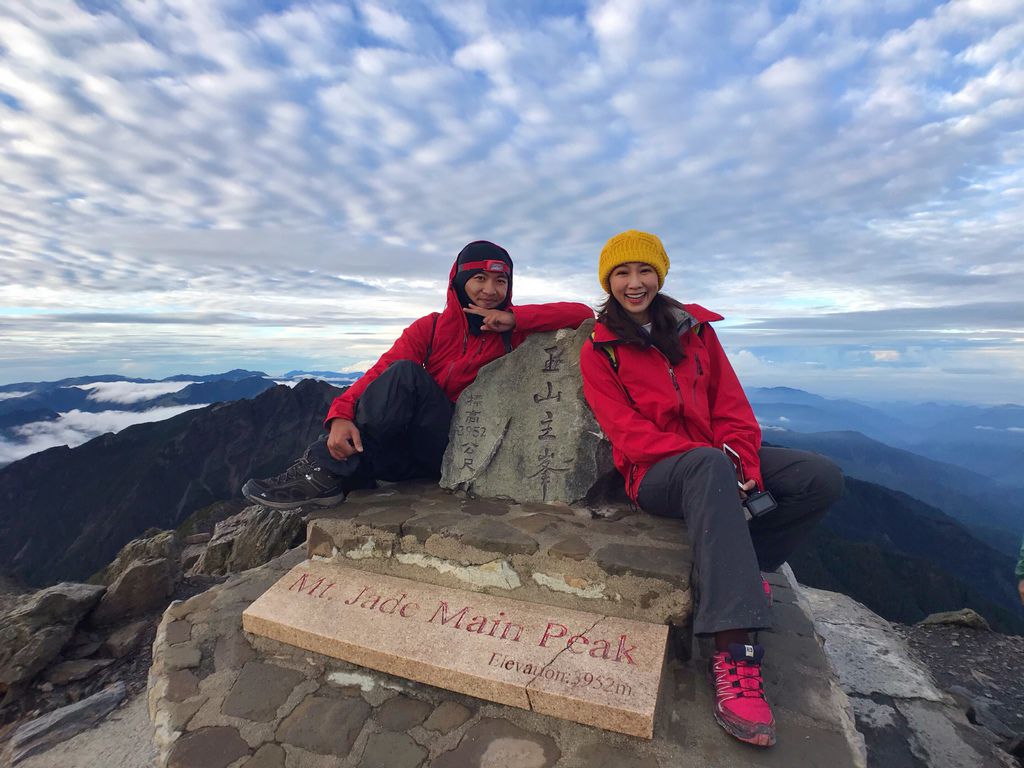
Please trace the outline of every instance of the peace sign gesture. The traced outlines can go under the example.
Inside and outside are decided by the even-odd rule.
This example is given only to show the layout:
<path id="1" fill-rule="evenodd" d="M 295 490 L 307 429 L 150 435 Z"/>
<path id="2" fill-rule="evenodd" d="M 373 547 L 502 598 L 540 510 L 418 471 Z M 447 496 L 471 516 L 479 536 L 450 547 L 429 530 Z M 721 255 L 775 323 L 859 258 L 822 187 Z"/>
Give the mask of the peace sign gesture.
<path id="1" fill-rule="evenodd" d="M 471 303 L 463 309 L 465 313 L 479 316 L 483 318 L 481 327 L 483 331 L 498 332 L 510 331 L 515 328 L 516 324 L 515 316 L 512 312 L 494 309 L 485 309 Z"/>

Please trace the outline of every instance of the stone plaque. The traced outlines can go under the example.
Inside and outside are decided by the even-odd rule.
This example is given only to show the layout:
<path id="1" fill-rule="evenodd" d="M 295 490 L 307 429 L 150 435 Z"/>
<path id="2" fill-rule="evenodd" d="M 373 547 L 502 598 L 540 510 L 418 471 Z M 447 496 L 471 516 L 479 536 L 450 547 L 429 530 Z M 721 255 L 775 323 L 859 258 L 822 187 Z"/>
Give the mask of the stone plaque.
<path id="1" fill-rule="evenodd" d="M 521 502 L 581 502 L 608 473 L 614 473 L 611 450 L 582 395 L 582 380 L 579 370 L 579 351 L 594 327 L 590 320 L 578 329 L 536 334 L 527 339 L 519 348 L 482 368 L 473 384 L 460 395 L 453 418 L 440 483 L 443 488 L 464 490 L 480 496 L 509 498 Z"/>
<path id="2" fill-rule="evenodd" d="M 307 561 L 294 568 L 243 612 L 243 628 L 249 632 L 363 666 L 484 699 L 635 736 L 651 738 L 668 627 L 415 582 L 354 569 L 322 561 Z"/>

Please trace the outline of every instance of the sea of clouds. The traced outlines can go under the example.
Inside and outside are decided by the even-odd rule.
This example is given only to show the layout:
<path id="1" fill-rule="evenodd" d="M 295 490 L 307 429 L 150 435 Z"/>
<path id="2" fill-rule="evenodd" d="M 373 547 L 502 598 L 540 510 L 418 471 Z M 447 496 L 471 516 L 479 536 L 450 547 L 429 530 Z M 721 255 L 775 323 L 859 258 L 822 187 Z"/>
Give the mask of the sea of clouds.
<path id="1" fill-rule="evenodd" d="M 31 423 L 11 430 L 18 436 L 16 440 L 0 440 L 0 466 L 15 461 L 39 451 L 63 445 L 75 447 L 108 432 L 116 432 L 135 424 L 160 421 L 206 405 L 185 405 L 179 406 L 160 407 L 140 412 L 130 411 L 110 410 L 93 413 L 74 410 L 64 413 L 56 421 Z"/>

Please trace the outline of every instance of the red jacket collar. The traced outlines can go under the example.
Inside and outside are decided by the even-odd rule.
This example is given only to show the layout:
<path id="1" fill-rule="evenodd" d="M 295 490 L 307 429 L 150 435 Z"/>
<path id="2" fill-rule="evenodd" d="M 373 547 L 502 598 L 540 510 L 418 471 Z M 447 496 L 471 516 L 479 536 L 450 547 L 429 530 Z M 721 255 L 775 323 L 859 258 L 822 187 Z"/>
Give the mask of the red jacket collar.
<path id="1" fill-rule="evenodd" d="M 708 309 L 698 304 L 684 304 L 683 306 L 687 315 L 691 325 L 722 320 L 725 318 L 721 315 Z M 620 341 L 619 337 L 602 323 L 599 322 L 595 324 L 594 341 L 600 343 L 604 343 Z M 688 319 L 682 316 L 681 320 L 685 321 Z"/>

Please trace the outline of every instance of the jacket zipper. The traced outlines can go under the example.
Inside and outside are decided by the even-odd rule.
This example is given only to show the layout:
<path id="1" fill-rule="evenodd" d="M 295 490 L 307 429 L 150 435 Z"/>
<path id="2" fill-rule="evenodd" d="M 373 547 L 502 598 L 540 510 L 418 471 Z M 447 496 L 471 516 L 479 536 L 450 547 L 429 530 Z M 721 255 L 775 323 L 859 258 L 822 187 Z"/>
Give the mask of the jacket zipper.
<path id="1" fill-rule="evenodd" d="M 676 375 L 672 366 L 666 355 L 661 350 L 657 350 L 660 355 L 664 358 L 671 381 L 677 397 L 677 402 L 681 407 L 683 404 L 681 392 Z"/>
<path id="2" fill-rule="evenodd" d="M 449 363 L 443 387 L 441 388 L 446 389 L 454 370 L 456 361 Z M 465 355 L 468 342 L 468 332 L 464 332 L 464 336 L 462 350 L 463 355 Z"/>

